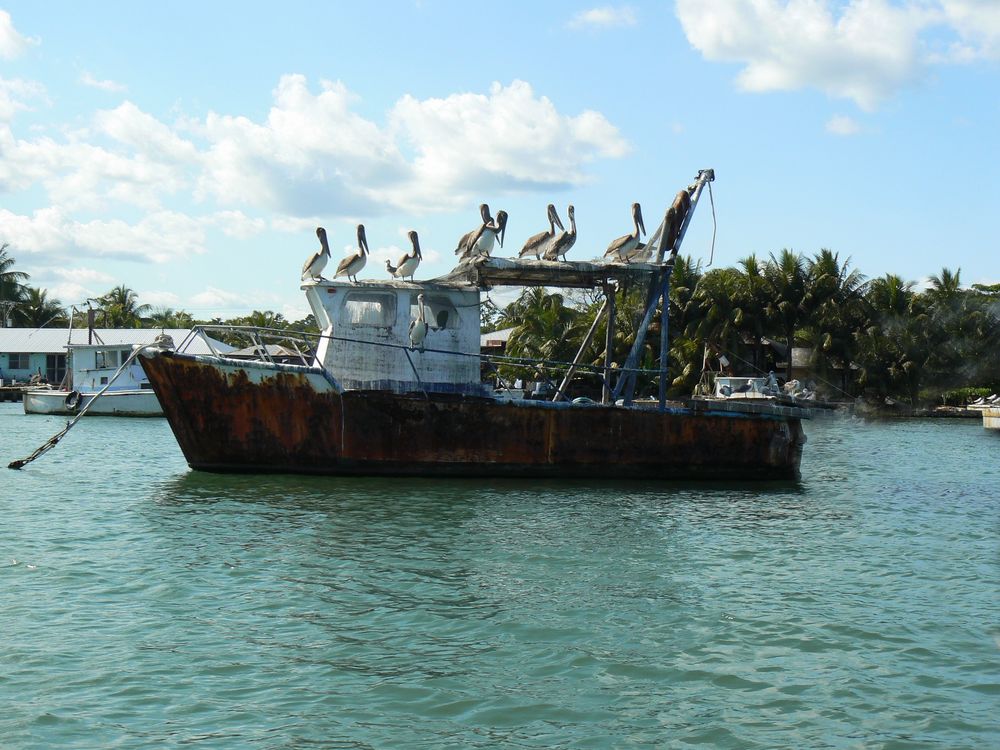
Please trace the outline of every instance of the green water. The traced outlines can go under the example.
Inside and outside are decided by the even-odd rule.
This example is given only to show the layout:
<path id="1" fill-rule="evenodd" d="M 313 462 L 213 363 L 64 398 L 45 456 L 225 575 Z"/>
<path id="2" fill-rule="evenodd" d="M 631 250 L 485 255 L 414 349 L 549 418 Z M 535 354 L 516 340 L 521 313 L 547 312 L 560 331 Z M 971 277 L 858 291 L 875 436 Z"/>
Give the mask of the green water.
<path id="1" fill-rule="evenodd" d="M 655 748 L 695 745 L 723 748 L 983 748 L 1000 746 L 1000 575 L 1000 434 L 986 433 L 978 422 L 912 421 L 879 424 L 848 420 L 808 423 L 802 482 L 764 485 L 397 480 L 219 476 L 189 472 L 164 420 L 84 419 L 54 451 L 22 470 L 0 472 L 0 748 Z M 0 462 L 25 456 L 63 425 L 61 419 L 22 415 L 18 404 L 0 404 Z"/>

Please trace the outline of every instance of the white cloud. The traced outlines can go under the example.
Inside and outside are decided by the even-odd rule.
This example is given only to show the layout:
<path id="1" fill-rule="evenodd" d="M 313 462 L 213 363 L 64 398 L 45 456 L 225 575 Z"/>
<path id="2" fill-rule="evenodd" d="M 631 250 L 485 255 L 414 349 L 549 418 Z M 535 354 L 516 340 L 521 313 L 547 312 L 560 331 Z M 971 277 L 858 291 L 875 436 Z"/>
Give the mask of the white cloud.
<path id="1" fill-rule="evenodd" d="M 982 58 L 995 60 L 1000 59 L 1000 3 L 995 0 L 941 0 L 945 21 L 959 34 L 960 40 L 952 46 L 952 59 L 957 62 L 967 62 Z"/>
<path id="2" fill-rule="evenodd" d="M 26 101 L 33 99 L 40 99 L 47 102 L 45 87 L 36 82 L 17 79 L 6 79 L 0 78 L 0 122 L 11 121 L 17 111 L 24 111 L 32 109 Z"/>
<path id="3" fill-rule="evenodd" d="M 86 86 L 113 93 L 123 92 L 127 91 L 127 86 L 109 79 L 101 80 L 94 77 L 91 73 L 84 71 L 81 75 L 80 82 Z"/>
<path id="4" fill-rule="evenodd" d="M 860 132 L 860 126 L 853 118 L 842 115 L 838 115 L 831 118 L 826 124 L 826 128 L 827 132 L 837 135 L 846 136 L 854 135 Z"/>
<path id="5" fill-rule="evenodd" d="M 788 90 L 815 87 L 833 97 L 852 99 L 863 109 L 871 110 L 900 87 L 913 82 L 920 75 L 918 32 L 934 18 L 925 3 L 894 5 L 885 0 L 853 0 L 836 6 L 840 12 L 835 15 L 828 0 L 677 0 L 677 12 L 689 42 L 709 60 L 743 63 L 736 83 L 746 91 L 757 92 Z"/>
<path id="6" fill-rule="evenodd" d="M 39 39 L 22 36 L 14 27 L 10 14 L 0 8 L 0 58 L 7 59 L 13 59 L 24 53 L 29 46 L 39 44 Z"/>
<path id="7" fill-rule="evenodd" d="M 635 26 L 637 21 L 633 7 L 627 6 L 603 6 L 577 12 L 568 23 L 569 27 L 575 29 L 588 28 L 592 29 L 622 26 Z"/>
<path id="8" fill-rule="evenodd" d="M 475 200 L 484 193 L 538 192 L 571 187 L 588 181 L 587 164 L 597 159 L 622 157 L 631 148 L 616 128 L 598 111 L 562 114 L 548 98 L 536 94 L 528 83 L 493 84 L 488 94 L 464 93 L 433 100 L 402 96 L 381 125 L 351 111 L 356 97 L 340 82 L 321 82 L 318 93 L 311 90 L 303 76 L 289 75 L 279 80 L 271 110 L 261 123 L 244 116 L 209 113 L 201 120 L 190 118 L 168 125 L 127 100 L 113 109 L 96 111 L 89 126 L 55 136 L 16 137 L 10 126 L 0 123 L 0 193 L 44 189 L 51 207 L 23 217 L 0 209 L 0 230 L 19 237 L 30 252 L 80 252 L 89 257 L 115 257 L 160 262 L 204 251 L 206 230 L 218 229 L 229 236 L 245 238 L 267 231 L 306 231 L 331 219 L 370 216 L 396 211 L 441 211 Z M 164 209 L 174 194 L 213 204 L 195 217 Z M 137 209 L 142 219 L 80 220 L 83 211 L 106 217 L 122 205 Z"/>
<path id="9" fill-rule="evenodd" d="M 176 212 L 161 211 L 148 214 L 134 225 L 118 219 L 108 220 L 75 221 L 62 207 L 50 207 L 36 211 L 30 216 L 22 216 L 0 208 L 0 236 L 18 237 L 18 253 L 43 253 L 56 260 L 80 256 L 127 259 L 133 261 L 162 263 L 205 252 L 204 222 Z"/>
<path id="10" fill-rule="evenodd" d="M 1000 2 L 994 0 L 775 0 L 676 0 L 676 11 L 689 41 L 708 60 L 739 63 L 744 66 L 736 78 L 739 87 L 749 92 L 790 91 L 813 87 L 832 97 L 852 100 L 864 110 L 872 110 L 901 88 L 921 79 L 930 64 L 945 62 L 969 62 L 980 58 L 1000 59 Z"/>
<path id="11" fill-rule="evenodd" d="M 629 152 L 629 144 L 602 114 L 588 110 L 574 117 L 560 114 L 548 97 L 536 97 L 530 84 L 516 80 L 507 87 L 494 82 L 489 94 L 455 94 L 443 99 L 418 100 L 406 95 L 395 105 L 391 117 L 394 128 L 414 147 L 414 182 L 396 186 L 385 192 L 391 201 L 408 209 L 449 207 L 467 202 L 472 195 L 497 191 L 544 191 L 582 184 L 588 180 L 583 165 L 596 158 L 618 158 Z"/>

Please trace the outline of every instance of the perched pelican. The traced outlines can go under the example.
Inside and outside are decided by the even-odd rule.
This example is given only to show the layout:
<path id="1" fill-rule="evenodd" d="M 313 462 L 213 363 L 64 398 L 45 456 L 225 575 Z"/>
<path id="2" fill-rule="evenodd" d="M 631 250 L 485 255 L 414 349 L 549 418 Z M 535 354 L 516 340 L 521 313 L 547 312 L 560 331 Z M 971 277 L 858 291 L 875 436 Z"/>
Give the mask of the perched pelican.
<path id="1" fill-rule="evenodd" d="M 411 344 L 411 349 L 419 347 L 423 352 L 423 344 L 428 330 L 428 326 L 425 319 L 424 304 L 425 297 L 421 292 L 417 297 L 418 309 L 417 318 L 411 321 L 409 328 L 409 336 Z"/>
<path id="2" fill-rule="evenodd" d="M 337 268 L 334 278 L 342 276 L 347 276 L 350 281 L 357 282 L 357 275 L 364 267 L 366 263 L 366 257 L 369 251 L 364 225 L 360 223 L 357 227 L 358 251 L 354 254 L 347 256 L 341 260 Z"/>
<path id="3" fill-rule="evenodd" d="M 417 232 L 412 230 L 408 234 L 412 247 L 412 251 L 401 256 L 396 266 L 391 265 L 390 261 L 386 260 L 386 267 L 388 272 L 395 278 L 404 278 L 409 276 L 412 283 L 414 273 L 422 258 Z"/>
<path id="4" fill-rule="evenodd" d="M 484 223 L 469 241 L 467 253 L 461 260 L 471 259 L 477 256 L 484 257 L 489 257 L 496 241 L 502 249 L 508 215 L 506 211 L 500 210 L 497 215 L 494 223 L 488 224 Z"/>
<path id="5" fill-rule="evenodd" d="M 561 256 L 564 261 L 566 253 L 572 248 L 575 243 L 577 236 L 577 230 L 575 222 L 575 210 L 573 205 L 568 205 L 567 212 L 571 227 L 569 231 L 564 231 L 553 240 L 549 245 L 544 256 L 546 260 L 556 260 Z"/>
<path id="6" fill-rule="evenodd" d="M 482 221 L 482 225 L 468 232 L 461 237 L 454 253 L 461 256 L 460 260 L 465 260 L 469 254 L 469 246 L 472 238 L 481 232 L 481 226 L 488 225 L 493 224 L 494 221 L 490 213 L 489 206 L 485 203 L 480 205 L 480 212 Z"/>
<path id="7" fill-rule="evenodd" d="M 640 231 L 643 235 L 646 233 L 639 203 L 632 203 L 632 213 L 634 225 L 634 233 L 620 237 L 611 242 L 605 253 L 605 257 L 616 257 L 616 259 L 627 262 L 627 254 L 636 248 L 640 240 Z"/>
<path id="8" fill-rule="evenodd" d="M 308 277 L 314 279 L 323 279 L 321 273 L 327 264 L 331 256 L 326 234 L 326 230 L 322 227 L 317 227 L 316 232 L 321 244 L 321 249 L 310 257 L 304 265 L 302 271 L 301 279 L 304 280 Z"/>
<path id="9" fill-rule="evenodd" d="M 544 251 L 547 257 L 548 253 L 547 250 L 551 242 L 556 237 L 555 228 L 557 225 L 561 231 L 565 229 L 558 215 L 554 205 L 550 203 L 547 207 L 547 214 L 550 227 L 548 231 L 544 231 L 534 235 L 528 239 L 519 253 L 517 257 L 522 258 L 532 254 L 539 259 Z"/>

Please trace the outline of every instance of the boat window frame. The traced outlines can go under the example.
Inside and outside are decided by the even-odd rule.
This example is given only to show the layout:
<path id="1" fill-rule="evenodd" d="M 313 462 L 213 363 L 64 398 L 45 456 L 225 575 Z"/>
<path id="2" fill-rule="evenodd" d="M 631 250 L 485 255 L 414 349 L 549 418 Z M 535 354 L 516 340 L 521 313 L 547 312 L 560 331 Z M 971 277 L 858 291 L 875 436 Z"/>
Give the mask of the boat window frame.
<path id="1" fill-rule="evenodd" d="M 461 315 L 454 300 L 449 295 L 424 292 L 425 301 L 424 307 L 430 314 L 427 318 L 428 325 L 434 331 L 448 330 L 457 330 L 461 328 Z M 417 292 L 410 294 L 410 320 L 416 319 L 417 313 Z M 443 325 L 438 325 L 439 321 L 438 317 L 441 312 L 448 312 L 448 317 Z"/>
<path id="2" fill-rule="evenodd" d="M 344 296 L 340 308 L 341 316 L 341 322 L 353 328 L 375 328 L 390 329 L 394 327 L 396 318 L 397 298 L 395 294 L 389 291 L 373 290 L 350 290 Z M 351 306 L 351 302 L 373 303 L 377 302 L 381 304 L 379 314 L 381 322 L 361 320 L 356 320 Z"/>

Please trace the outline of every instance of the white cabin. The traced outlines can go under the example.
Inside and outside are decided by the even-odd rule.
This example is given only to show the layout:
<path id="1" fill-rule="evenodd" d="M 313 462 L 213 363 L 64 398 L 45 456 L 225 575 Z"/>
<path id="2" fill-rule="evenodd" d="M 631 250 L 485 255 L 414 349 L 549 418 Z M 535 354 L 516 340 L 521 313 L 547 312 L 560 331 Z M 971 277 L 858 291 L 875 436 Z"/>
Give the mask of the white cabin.
<path id="1" fill-rule="evenodd" d="M 480 301 L 478 289 L 466 284 L 450 284 L 438 282 L 364 281 L 358 283 L 325 281 L 306 281 L 302 286 L 322 334 L 316 355 L 318 362 L 346 389 L 372 389 L 404 392 L 418 389 L 441 392 L 483 393 L 480 375 Z M 424 316 L 429 328 L 422 348 L 412 348 L 409 336 L 410 323 L 418 316 L 417 295 L 423 293 L 425 300 Z"/>

